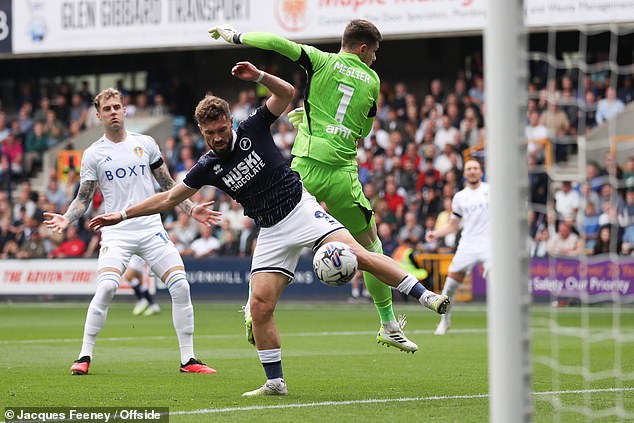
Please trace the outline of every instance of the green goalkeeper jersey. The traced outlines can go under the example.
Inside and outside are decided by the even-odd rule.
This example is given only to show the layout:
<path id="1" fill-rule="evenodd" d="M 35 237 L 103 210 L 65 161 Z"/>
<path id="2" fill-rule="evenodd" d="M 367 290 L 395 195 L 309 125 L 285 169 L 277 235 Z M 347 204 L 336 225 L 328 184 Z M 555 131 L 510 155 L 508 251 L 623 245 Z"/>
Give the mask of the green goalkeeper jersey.
<path id="1" fill-rule="evenodd" d="M 340 167 L 356 167 L 357 140 L 367 136 L 371 129 L 377 106 L 380 84 L 379 76 L 356 55 L 344 52 L 334 53 L 325 53 L 312 46 L 298 44 L 273 34 L 250 32 L 241 35 L 241 41 L 245 44 L 263 49 L 276 51 L 299 64 L 307 72 L 307 83 L 304 105 L 306 116 L 299 128 L 292 151 L 293 156 L 307 157 L 329 165 Z"/>

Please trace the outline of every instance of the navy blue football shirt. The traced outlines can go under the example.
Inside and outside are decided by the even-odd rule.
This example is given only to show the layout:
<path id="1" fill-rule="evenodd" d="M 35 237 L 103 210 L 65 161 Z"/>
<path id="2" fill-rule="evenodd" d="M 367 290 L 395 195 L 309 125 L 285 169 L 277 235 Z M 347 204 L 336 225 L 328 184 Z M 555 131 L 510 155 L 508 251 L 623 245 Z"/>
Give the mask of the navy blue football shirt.
<path id="1" fill-rule="evenodd" d="M 199 189 L 205 185 L 212 185 L 222 190 L 243 206 L 245 214 L 255 220 L 256 224 L 262 227 L 273 226 L 287 216 L 300 201 L 303 189 L 299 174 L 289 168 L 274 142 L 270 130 L 270 125 L 278 118 L 263 105 L 240 124 L 236 132 L 237 136 L 231 153 L 226 157 L 221 158 L 211 150 L 200 158 L 187 174 L 183 183 L 192 189 Z"/>

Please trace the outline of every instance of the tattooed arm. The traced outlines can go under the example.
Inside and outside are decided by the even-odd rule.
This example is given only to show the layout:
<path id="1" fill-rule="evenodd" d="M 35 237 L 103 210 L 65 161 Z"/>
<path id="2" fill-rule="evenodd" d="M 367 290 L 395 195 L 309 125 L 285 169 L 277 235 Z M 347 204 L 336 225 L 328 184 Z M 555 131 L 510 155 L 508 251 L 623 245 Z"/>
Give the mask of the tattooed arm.
<path id="1" fill-rule="evenodd" d="M 193 217 L 197 221 L 206 225 L 214 225 L 219 223 L 221 214 L 208 208 L 214 204 L 214 201 L 197 204 L 193 203 L 189 198 L 193 193 L 186 189 L 184 190 L 189 193 L 186 199 L 178 204 L 178 205 L 184 212 Z M 170 175 L 166 164 L 164 163 L 160 166 L 152 171 L 156 180 L 164 192 L 172 190 L 173 187 L 177 187 L 179 185 L 174 181 Z M 183 191 L 182 189 L 178 189 L 177 192 Z"/>
<path id="2" fill-rule="evenodd" d="M 152 171 L 155 178 L 157 182 L 163 191 L 169 191 L 176 183 L 170 174 L 166 164 L 164 162 L 162 165 Z M 192 215 L 192 210 L 196 205 L 190 199 L 186 199 L 177 206 L 188 215 Z"/>
<path id="3" fill-rule="evenodd" d="M 44 213 L 44 217 L 47 218 L 44 222 L 49 228 L 57 232 L 62 232 L 69 224 L 74 222 L 80 218 L 86 211 L 91 201 L 97 185 L 97 181 L 83 181 L 80 185 L 77 196 L 70 205 L 66 213 L 63 215 L 48 212 Z"/>

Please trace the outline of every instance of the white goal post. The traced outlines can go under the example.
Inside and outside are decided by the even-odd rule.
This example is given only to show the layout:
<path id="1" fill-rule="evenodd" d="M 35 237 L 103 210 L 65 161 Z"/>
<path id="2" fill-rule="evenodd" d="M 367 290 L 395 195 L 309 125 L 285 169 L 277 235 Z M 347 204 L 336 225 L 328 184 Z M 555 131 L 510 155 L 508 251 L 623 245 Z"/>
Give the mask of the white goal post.
<path id="1" fill-rule="evenodd" d="M 532 413 L 528 312 L 529 303 L 528 288 L 528 266 L 526 246 L 527 222 L 527 189 L 525 144 L 523 134 L 523 120 L 526 101 L 526 89 L 527 59 L 523 11 L 523 0 L 488 0 L 486 25 L 484 33 L 485 82 L 486 89 L 487 161 L 486 172 L 490 186 L 490 212 L 492 244 L 492 258 L 487 293 L 490 421 L 495 423 L 530 422 Z"/>

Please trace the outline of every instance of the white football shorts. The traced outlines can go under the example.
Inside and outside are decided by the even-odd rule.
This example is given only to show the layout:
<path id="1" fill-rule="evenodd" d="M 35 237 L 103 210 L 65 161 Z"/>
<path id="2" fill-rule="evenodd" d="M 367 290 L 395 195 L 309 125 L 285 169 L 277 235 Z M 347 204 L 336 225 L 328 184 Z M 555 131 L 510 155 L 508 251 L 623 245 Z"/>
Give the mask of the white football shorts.
<path id="1" fill-rule="evenodd" d="M 294 272 L 303 248 L 310 248 L 315 251 L 324 239 L 331 234 L 346 228 L 326 212 L 311 194 L 304 192 L 300 201 L 290 214 L 272 227 L 261 229 L 257 241 L 252 261 L 251 274 L 262 272 L 278 272 L 288 276 L 291 281 L 294 277 Z"/>
<path id="2" fill-rule="evenodd" d="M 487 247 L 477 250 L 460 248 L 459 246 L 450 264 L 448 271 L 451 272 L 470 272 L 476 264 L 481 263 L 484 269 L 484 276 L 488 273 L 490 261 L 489 252 L 489 248 Z"/>
<path id="3" fill-rule="evenodd" d="M 177 266 L 184 266 L 181 256 L 175 246 L 170 240 L 166 230 L 158 232 L 134 233 L 127 237 L 120 236 L 115 239 L 103 240 L 98 259 L 98 270 L 107 267 L 111 267 L 116 268 L 123 272 L 130 262 L 133 255 L 137 255 L 141 259 L 147 262 L 154 274 L 162 278 L 165 273 L 171 268 Z"/>

